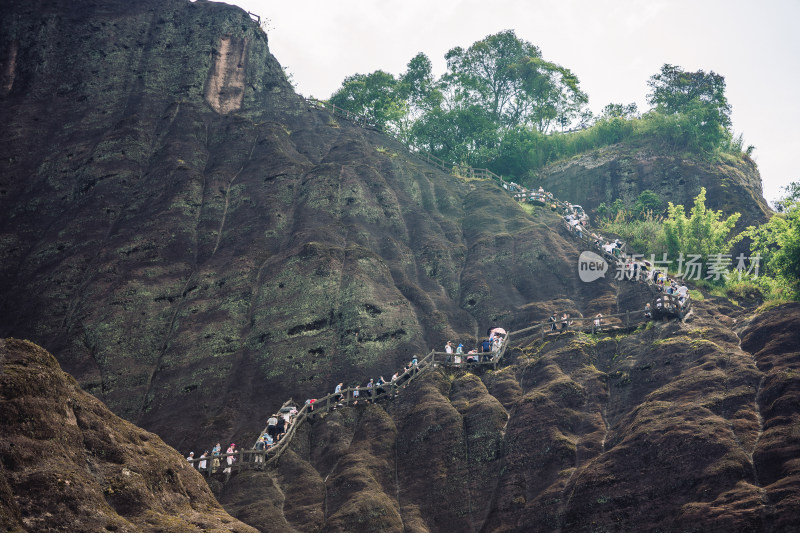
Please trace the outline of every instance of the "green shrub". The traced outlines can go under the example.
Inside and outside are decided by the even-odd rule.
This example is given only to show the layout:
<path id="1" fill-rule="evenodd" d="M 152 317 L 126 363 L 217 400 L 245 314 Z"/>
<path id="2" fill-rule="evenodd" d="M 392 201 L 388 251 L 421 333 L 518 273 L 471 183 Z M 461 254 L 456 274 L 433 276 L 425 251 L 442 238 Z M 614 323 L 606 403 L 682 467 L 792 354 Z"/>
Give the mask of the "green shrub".
<path id="1" fill-rule="evenodd" d="M 647 256 L 654 254 L 659 257 L 667 251 L 666 238 L 663 221 L 663 217 L 655 215 L 651 212 L 647 212 L 642 218 L 634 218 L 629 211 L 624 209 L 617 211 L 614 219 L 601 219 L 598 224 L 601 232 L 609 232 L 617 235 L 628 244 L 628 250 Z"/>

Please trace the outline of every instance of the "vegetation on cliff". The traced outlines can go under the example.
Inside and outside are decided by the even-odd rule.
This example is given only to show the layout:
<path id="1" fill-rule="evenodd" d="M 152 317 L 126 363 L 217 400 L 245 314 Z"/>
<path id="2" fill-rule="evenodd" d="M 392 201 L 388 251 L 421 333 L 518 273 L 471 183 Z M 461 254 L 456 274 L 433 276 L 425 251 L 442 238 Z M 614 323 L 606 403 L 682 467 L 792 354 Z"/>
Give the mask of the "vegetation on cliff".
<path id="1" fill-rule="evenodd" d="M 633 250 L 639 251 L 646 256 L 653 255 L 661 260 L 664 253 L 673 266 L 678 263 L 679 258 L 686 259 L 691 256 L 707 258 L 728 252 L 730 248 L 730 234 L 741 214 L 735 213 L 723 218 L 722 211 L 714 211 L 706 207 L 706 189 L 702 188 L 696 198 L 688 216 L 683 205 L 678 205 L 668 202 L 666 213 L 663 217 L 657 214 L 650 207 L 658 204 L 653 201 L 652 191 L 646 191 L 641 194 L 630 212 L 616 202 L 608 209 L 603 203 L 598 211 L 606 214 L 606 218 L 601 218 L 600 223 L 601 228 L 623 237 Z M 703 270 L 697 274 L 706 275 L 707 271 Z"/>
<path id="2" fill-rule="evenodd" d="M 743 137 L 732 135 L 730 118 L 731 108 L 726 98 L 724 77 L 712 71 L 688 72 L 677 66 L 666 64 L 648 80 L 650 110 L 640 115 L 635 104 L 624 105 L 609 103 L 596 118 L 586 107 L 589 98 L 580 88 L 578 77 L 567 68 L 544 59 L 536 46 L 517 37 L 512 30 L 488 36 L 465 49 L 457 46 L 446 53 L 448 71 L 438 79 L 433 76 L 429 59 L 421 52 L 409 62 L 406 72 L 398 77 L 384 71 L 348 76 L 330 99 L 331 103 L 368 118 L 374 124 L 394 134 L 416 149 L 423 149 L 446 161 L 488 169 L 526 184 L 539 168 L 555 161 L 626 140 L 709 158 L 749 156 L 754 147 L 743 148 Z M 556 133 L 572 125 L 578 128 L 565 134 Z"/>
<path id="3" fill-rule="evenodd" d="M 760 254 L 763 259 L 766 273 L 773 277 L 779 284 L 784 286 L 787 290 L 784 294 L 789 297 L 800 298 L 800 182 L 794 182 L 785 188 L 785 196 L 777 202 L 778 212 L 767 223 L 757 226 L 750 226 L 739 238 L 749 238 L 751 242 L 751 252 Z"/>
<path id="4" fill-rule="evenodd" d="M 696 198 L 688 218 L 683 206 L 669 203 L 665 213 L 652 191 L 644 191 L 632 207 L 627 207 L 620 198 L 607 207 L 603 202 L 597 210 L 599 227 L 624 239 L 632 250 L 660 259 L 664 256 L 668 258 L 670 268 L 679 275 L 690 272 L 684 261 L 693 256 L 703 259 L 696 274 L 702 285 L 706 281 L 738 296 L 763 298 L 774 302 L 800 298 L 800 184 L 796 182 L 785 188 L 785 195 L 778 203 L 779 211 L 766 223 L 751 226 L 737 235 L 731 233 L 741 213 L 735 213 L 723 218 L 722 212 L 705 208 L 706 192 L 704 187 Z M 748 264 L 740 264 L 736 259 L 745 259 L 743 252 L 739 257 L 730 257 L 731 247 L 742 241 L 749 242 Z M 720 259 L 717 264 L 707 262 L 716 256 Z M 714 272 L 709 272 L 709 267 L 714 264 Z"/>
<path id="5" fill-rule="evenodd" d="M 457 47 L 447 52 L 448 72 L 437 81 L 432 75 L 430 61 L 423 53 L 415 57 L 399 80 L 384 71 L 348 77 L 330 101 L 336 105 L 369 116 L 373 122 L 403 138 L 406 143 L 451 161 L 483 166 L 526 183 L 545 163 L 623 141 L 631 145 L 681 153 L 699 159 L 724 161 L 735 169 L 739 161 L 749 161 L 752 146 L 744 150 L 742 136 L 734 137 L 731 128 L 731 108 L 725 93 L 725 78 L 714 72 L 688 72 L 677 66 L 666 64 L 648 80 L 650 111 L 640 116 L 636 105 L 608 104 L 597 118 L 584 108 L 588 99 L 580 90 L 577 77 L 566 69 L 543 60 L 539 49 L 507 30 L 474 43 L 467 51 Z M 683 206 L 661 201 L 657 192 L 645 189 L 628 209 L 619 197 L 609 208 L 602 202 L 597 211 L 607 228 L 625 237 L 638 250 L 657 255 L 668 254 L 673 267 L 685 256 L 699 255 L 705 258 L 723 254 L 745 235 L 731 239 L 730 234 L 742 214 L 732 209 L 707 210 L 705 204 L 706 188 L 701 186 L 690 217 L 686 217 Z M 561 74 L 560 82 L 523 67 L 534 63 Z M 580 116 L 581 129 L 562 135 L 554 133 L 556 124 L 564 127 Z M 771 297 L 784 297 L 776 295 L 774 279 L 764 279 Z M 780 254 L 771 259 L 774 271 L 785 255 Z M 542 95 L 550 95 L 561 103 L 555 106 Z M 464 138 L 459 141 L 447 137 L 455 131 Z M 716 264 L 715 270 L 726 270 L 728 266 Z M 768 239 L 764 229 L 758 242 Z M 717 273 L 712 281 L 724 283 Z M 699 274 L 707 275 L 708 262 Z M 727 177 L 719 185 L 727 187 Z"/>

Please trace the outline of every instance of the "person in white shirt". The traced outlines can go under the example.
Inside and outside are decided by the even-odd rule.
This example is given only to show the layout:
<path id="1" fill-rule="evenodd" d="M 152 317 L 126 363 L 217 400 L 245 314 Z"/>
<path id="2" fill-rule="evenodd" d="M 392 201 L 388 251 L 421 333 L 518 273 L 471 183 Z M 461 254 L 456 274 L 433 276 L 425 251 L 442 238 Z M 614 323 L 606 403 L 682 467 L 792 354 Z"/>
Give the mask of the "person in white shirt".
<path id="1" fill-rule="evenodd" d="M 683 285 L 679 286 L 676 292 L 679 298 L 679 306 L 683 306 L 689 296 L 689 292 L 688 288 L 685 284 L 681 284 Z"/>
<path id="2" fill-rule="evenodd" d="M 277 436 L 276 432 L 276 428 L 278 421 L 277 416 L 273 414 L 267 421 L 267 432 L 270 436 L 274 438 Z"/>
<path id="3" fill-rule="evenodd" d="M 334 393 L 336 396 L 336 400 L 337 402 L 341 400 L 342 398 L 341 390 L 343 385 L 343 383 L 339 383 L 335 388 Z"/>
<path id="4" fill-rule="evenodd" d="M 492 344 L 492 352 L 499 352 L 502 346 L 503 341 L 503 337 L 502 337 L 498 335 L 494 339 L 494 340 Z"/>

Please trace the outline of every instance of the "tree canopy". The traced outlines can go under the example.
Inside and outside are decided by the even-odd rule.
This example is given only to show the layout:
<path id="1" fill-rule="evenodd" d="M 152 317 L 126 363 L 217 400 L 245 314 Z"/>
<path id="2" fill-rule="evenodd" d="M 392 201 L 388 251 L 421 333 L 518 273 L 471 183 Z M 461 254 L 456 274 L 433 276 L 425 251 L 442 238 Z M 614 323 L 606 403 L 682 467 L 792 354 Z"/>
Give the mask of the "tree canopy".
<path id="1" fill-rule="evenodd" d="M 724 77 L 713 72 L 706 73 L 702 70 L 694 72 L 687 72 L 677 66 L 664 64 L 659 72 L 649 78 L 648 85 L 653 91 L 648 95 L 648 103 L 656 107 L 660 107 L 666 114 L 686 113 L 699 104 L 715 110 L 719 116 L 720 122 L 726 126 L 730 125 L 730 108 L 725 95 L 726 86 Z"/>
<path id="2" fill-rule="evenodd" d="M 330 99 L 331 103 L 367 117 L 372 123 L 399 136 L 407 143 L 454 162 L 485 165 L 498 157 L 502 140 L 506 132 L 522 127 L 545 133 L 558 126 L 564 127 L 579 115 L 588 98 L 580 88 L 577 76 L 568 69 L 542 58 L 540 50 L 531 43 L 518 38 L 511 29 L 486 37 L 467 48 L 455 47 L 446 53 L 447 72 L 438 79 L 432 74 L 431 61 L 421 52 L 408 63 L 406 72 L 397 78 L 383 71 L 348 76 Z"/>
<path id="3" fill-rule="evenodd" d="M 398 97 L 398 83 L 392 74 L 379 70 L 367 75 L 357 74 L 346 77 L 341 87 L 330 98 L 330 103 L 348 110 L 356 114 L 365 116 L 372 123 L 382 128 L 386 128 L 398 122 L 405 114 L 406 103 Z"/>
<path id="4" fill-rule="evenodd" d="M 452 92 L 451 106 L 465 107 L 476 106 L 482 109 L 498 124 L 516 124 L 525 114 L 529 105 L 520 71 L 522 65 L 528 58 L 541 58 L 541 52 L 532 44 L 517 38 L 511 30 L 488 36 L 465 49 L 458 47 L 449 50 L 446 55 L 448 71 L 442 81 Z"/>
<path id="5" fill-rule="evenodd" d="M 502 129 L 523 125 L 535 127 L 539 131 L 546 132 L 555 121 L 567 121 L 577 116 L 580 107 L 588 101 L 588 97 L 580 89 L 577 77 L 568 69 L 543 59 L 538 48 L 529 42 L 519 39 L 510 29 L 487 37 L 475 43 L 466 50 L 460 47 L 453 48 L 445 55 L 449 71 L 442 80 L 454 96 L 453 106 L 478 106 Z"/>
<path id="6" fill-rule="evenodd" d="M 408 63 L 406 71 L 397 77 L 384 71 L 348 76 L 329 101 L 364 117 L 371 122 L 395 135 L 410 146 L 427 151 L 449 162 L 489 168 L 495 172 L 524 182 L 540 167 L 557 159 L 638 137 L 669 150 L 689 151 L 713 156 L 721 152 L 742 154 L 742 136 L 734 137 L 730 129 L 730 108 L 725 95 L 725 78 L 711 71 L 688 72 L 675 65 L 666 64 L 648 80 L 650 109 L 641 115 L 635 103 L 628 104 L 608 103 L 596 117 L 587 107 L 588 97 L 581 89 L 578 78 L 571 70 L 544 58 L 538 46 L 519 38 L 511 29 L 484 37 L 467 48 L 455 47 L 446 52 L 447 71 L 438 78 L 433 74 L 431 60 L 421 52 Z M 562 136 L 557 133 L 576 125 L 580 128 Z M 744 153 L 752 153 L 751 145 Z"/>
<path id="7" fill-rule="evenodd" d="M 664 64 L 659 72 L 651 77 L 648 84 L 652 91 L 648 96 L 648 103 L 654 106 L 656 111 L 667 116 L 683 118 L 681 122 L 683 143 L 703 151 L 708 152 L 720 146 L 731 134 L 730 106 L 725 95 L 726 86 L 724 77 L 713 72 L 706 73 L 702 70 L 694 72 L 687 72 L 674 65 Z"/>
<path id="8" fill-rule="evenodd" d="M 608 118 L 606 119 L 619 118 L 629 119 L 638 117 L 638 107 L 635 102 L 626 105 L 614 103 L 609 103 L 601 110 L 601 118 Z"/>
<path id="9" fill-rule="evenodd" d="M 800 182 L 793 182 L 788 186 L 784 188 L 785 195 L 778 203 L 779 211 L 766 223 L 756 227 L 751 226 L 740 236 L 751 238 L 751 256 L 758 254 L 761 258 L 768 274 L 780 280 L 790 287 L 796 297 L 800 290 Z"/>

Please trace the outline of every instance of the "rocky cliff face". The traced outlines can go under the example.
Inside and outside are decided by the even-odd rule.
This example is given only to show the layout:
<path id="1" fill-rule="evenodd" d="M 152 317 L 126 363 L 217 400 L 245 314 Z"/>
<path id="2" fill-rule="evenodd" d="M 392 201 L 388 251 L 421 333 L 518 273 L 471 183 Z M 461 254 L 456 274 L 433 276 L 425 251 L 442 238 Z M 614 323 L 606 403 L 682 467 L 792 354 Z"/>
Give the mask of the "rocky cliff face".
<path id="1" fill-rule="evenodd" d="M 581 250 L 550 211 L 523 212 L 497 185 L 438 173 L 388 138 L 309 107 L 290 88 L 261 31 L 240 9 L 207 1 L 116 1 L 68 3 L 53 0 L 0 6 L 0 118 L 5 125 L 0 150 L 0 335 L 31 339 L 51 351 L 80 384 L 119 414 L 186 450 L 227 438 L 248 442 L 283 400 L 319 396 L 340 381 L 352 384 L 399 369 L 409 358 L 455 339 L 468 345 L 492 324 L 516 330 L 559 310 L 585 316 L 637 309 L 652 295 L 638 283 L 580 282 L 574 265 Z M 509 367 L 488 373 L 430 373 L 391 404 L 340 410 L 307 426 L 274 471 L 244 473 L 213 489 L 232 514 L 263 531 L 627 531 L 638 529 L 673 531 L 789 531 L 798 518 L 796 365 L 797 309 L 790 306 L 743 325 L 741 311 L 722 301 L 708 301 L 684 324 L 655 324 L 624 337 L 569 335 L 545 341 L 519 338 Z M 643 188 L 676 192 L 670 180 L 684 180 L 683 197 L 669 196 L 688 205 L 703 179 L 693 162 L 631 156 L 628 166 L 650 165 L 649 181 L 609 170 L 615 163 L 568 164 L 547 188 L 590 209 L 593 179 L 633 197 Z M 722 203 L 745 198 L 708 185 L 710 198 Z M 23 512 L 9 508 L 5 513 L 17 525 Z M 754 219 L 763 211 L 760 195 L 751 207 Z M 27 488 L 0 487 L 17 498 Z"/>
<path id="2" fill-rule="evenodd" d="M 689 210 L 702 186 L 707 189 L 707 206 L 727 214 L 738 212 L 743 214 L 737 225 L 737 231 L 765 222 L 772 213 L 763 197 L 761 178 L 755 163 L 751 159 L 735 160 L 726 158 L 713 162 L 697 158 L 689 159 L 647 146 L 633 146 L 625 143 L 600 149 L 554 164 L 539 171 L 539 178 L 546 189 L 552 191 L 560 198 L 569 198 L 572 203 L 581 205 L 589 211 L 594 211 L 603 202 L 609 205 L 618 197 L 631 206 L 641 192 L 648 189 L 657 193 L 666 206 L 667 202 L 684 205 Z"/>
<path id="3" fill-rule="evenodd" d="M 232 518 L 220 507 L 200 474 L 188 465 L 185 459 L 156 435 L 145 431 L 117 417 L 95 398 L 81 390 L 74 379 L 62 371 L 53 356 L 31 342 L 6 339 L 0 341 L 0 427 L 3 437 L 0 443 L 0 525 L 3 531 L 23 532 L 76 531 L 172 532 L 217 531 L 255 532 L 256 530 Z"/>
<path id="4" fill-rule="evenodd" d="M 497 186 L 484 182 L 467 182 L 431 169 L 390 139 L 310 108 L 292 91 L 268 49 L 266 37 L 241 9 L 208 2 L 119 2 L 5 4 L 2 21 L 7 87 L 3 94 L 0 205 L 0 335 L 31 339 L 52 351 L 81 384 L 122 416 L 160 433 L 173 445 L 195 445 L 260 427 L 267 403 L 318 395 L 338 382 L 386 372 L 455 336 L 467 342 L 495 322 L 511 327 L 546 315 L 553 305 L 576 312 L 608 312 L 617 306 L 614 288 L 603 281 L 577 291 L 578 279 L 563 265 L 576 255 L 575 244 L 553 230 L 559 219 L 550 213 L 526 214 Z"/>
<path id="5" fill-rule="evenodd" d="M 800 385 L 797 373 L 800 305 L 786 305 L 751 320 L 741 320 L 736 332 L 731 329 L 736 309 L 722 301 L 698 302 L 686 323 L 650 323 L 628 336 L 563 335 L 555 338 L 518 338 L 514 364 L 496 372 L 477 373 L 433 371 L 409 386 L 393 402 L 340 409 L 307 425 L 275 470 L 242 475 L 217 492 L 230 513 L 266 531 L 502 531 L 795 531 L 800 512 L 800 483 L 797 397 Z"/>

